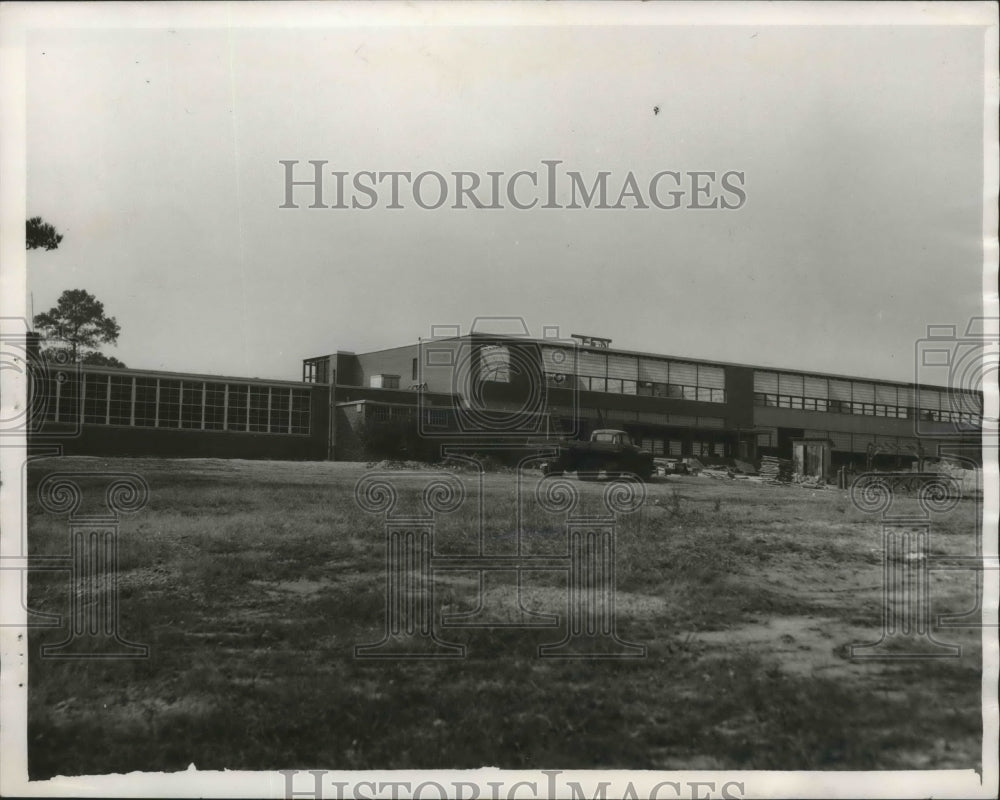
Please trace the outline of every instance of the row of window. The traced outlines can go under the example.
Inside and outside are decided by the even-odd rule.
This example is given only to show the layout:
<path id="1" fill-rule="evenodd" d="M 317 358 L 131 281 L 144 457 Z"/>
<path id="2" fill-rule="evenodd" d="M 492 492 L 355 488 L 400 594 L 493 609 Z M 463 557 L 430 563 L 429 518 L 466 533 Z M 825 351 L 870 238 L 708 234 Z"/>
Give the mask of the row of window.
<path id="1" fill-rule="evenodd" d="M 754 370 L 754 391 L 761 394 L 811 398 L 823 400 L 863 403 L 938 411 L 957 410 L 975 415 L 982 413 L 982 395 L 976 392 L 957 389 L 944 390 L 921 386 L 908 386 L 794 373 L 782 373 Z"/>
<path id="2" fill-rule="evenodd" d="M 82 416 L 83 423 L 159 428 L 290 434 L 310 434 L 310 390 L 275 386 L 206 382 L 110 374 L 106 375 L 85 373 L 80 379 L 62 382 L 55 379 L 48 380 L 45 418 L 54 422 L 78 422 Z"/>
<path id="3" fill-rule="evenodd" d="M 832 443 L 832 448 L 836 451 L 867 454 L 871 448 L 880 453 L 907 455 L 915 455 L 923 449 L 930 449 L 930 445 L 922 444 L 919 439 L 912 437 L 899 437 L 890 435 L 849 433 L 836 431 L 814 430 L 804 430 L 804 438 L 828 438 Z M 757 448 L 778 448 L 778 437 L 776 428 L 757 433 Z"/>
<path id="4" fill-rule="evenodd" d="M 695 386 L 624 379 L 577 376 L 570 376 L 560 373 L 546 373 L 546 382 L 548 386 L 559 388 L 575 388 L 586 391 L 676 399 L 694 400 L 702 402 L 726 403 L 726 389 Z"/>
<path id="5" fill-rule="evenodd" d="M 680 457 L 684 455 L 689 455 L 697 457 L 706 457 L 711 456 L 724 457 L 728 455 L 726 442 L 717 441 L 692 441 L 686 452 L 682 440 L 645 436 L 637 436 L 633 439 L 636 445 L 650 452 L 655 456 L 665 456 Z"/>
<path id="6" fill-rule="evenodd" d="M 762 407 L 774 407 L 823 412 L 883 417 L 901 419 L 919 418 L 925 421 L 961 423 L 973 426 L 977 426 L 981 424 L 978 416 L 968 413 L 946 410 L 916 409 L 908 407 L 848 401 L 830 400 L 796 396 L 755 393 L 755 405 Z"/>

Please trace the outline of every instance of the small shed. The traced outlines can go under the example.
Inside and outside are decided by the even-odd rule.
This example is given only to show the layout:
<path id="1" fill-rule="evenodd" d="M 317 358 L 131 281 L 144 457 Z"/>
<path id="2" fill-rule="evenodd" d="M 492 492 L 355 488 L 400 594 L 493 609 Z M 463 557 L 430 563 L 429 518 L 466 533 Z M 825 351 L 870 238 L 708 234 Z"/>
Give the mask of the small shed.
<path id="1" fill-rule="evenodd" d="M 815 478 L 825 481 L 829 480 L 831 460 L 832 440 L 825 438 L 794 438 L 791 440 L 792 446 L 792 456 L 793 474 L 797 476 Z"/>

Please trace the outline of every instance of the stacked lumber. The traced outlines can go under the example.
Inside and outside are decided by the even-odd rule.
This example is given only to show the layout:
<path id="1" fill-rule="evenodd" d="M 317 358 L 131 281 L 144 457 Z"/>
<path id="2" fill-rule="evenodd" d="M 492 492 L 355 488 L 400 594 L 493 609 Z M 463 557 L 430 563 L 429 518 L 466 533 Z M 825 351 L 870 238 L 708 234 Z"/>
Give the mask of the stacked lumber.
<path id="1" fill-rule="evenodd" d="M 759 471 L 759 476 L 768 482 L 775 482 L 786 483 L 791 480 L 792 464 L 790 460 L 769 456 L 763 456 L 761 459 L 761 465 Z"/>

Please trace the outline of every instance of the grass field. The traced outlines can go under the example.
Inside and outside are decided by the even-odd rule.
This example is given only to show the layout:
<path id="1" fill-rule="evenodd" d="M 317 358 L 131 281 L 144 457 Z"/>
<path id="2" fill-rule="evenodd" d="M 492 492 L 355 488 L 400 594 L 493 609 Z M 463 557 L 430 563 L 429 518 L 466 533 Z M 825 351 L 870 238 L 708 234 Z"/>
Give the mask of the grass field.
<path id="1" fill-rule="evenodd" d="M 144 459 L 66 458 L 33 462 L 29 469 L 29 543 L 33 555 L 63 555 L 68 549 L 67 519 L 43 511 L 33 496 L 39 480 L 53 471 L 134 471 L 150 484 L 150 504 L 121 524 L 118 578 L 123 636 L 151 646 L 150 658 L 130 661 L 58 661 L 39 657 L 39 647 L 65 638 L 65 630 L 34 631 L 30 637 L 29 766 L 31 778 L 140 770 L 309 768 L 368 769 L 505 767 L 676 769 L 913 769 L 978 767 L 981 759 L 981 652 L 978 629 L 938 631 L 938 639 L 963 645 L 960 659 L 852 662 L 846 648 L 879 638 L 882 615 L 881 533 L 878 520 L 853 508 L 846 493 L 679 476 L 653 479 L 643 508 L 621 519 L 617 533 L 618 634 L 647 646 L 646 658 L 615 661 L 538 659 L 537 646 L 558 639 L 558 630 L 448 629 L 445 639 L 467 645 L 467 658 L 454 661 L 367 661 L 354 658 L 354 646 L 380 640 L 385 612 L 385 547 L 381 518 L 357 508 L 352 493 L 363 464 Z M 486 537 L 498 546 L 515 531 L 515 477 L 508 472 L 485 475 Z M 975 503 L 967 501 L 933 523 L 931 554 L 974 553 Z M 964 612 L 975 604 L 972 572 L 932 572 L 933 612 Z M 538 571 L 524 576 L 524 595 L 538 611 L 560 613 L 565 607 L 565 576 Z M 476 599 L 476 575 L 455 572 L 437 581 L 434 613 L 472 609 Z M 67 612 L 67 575 L 39 571 L 29 579 L 29 605 L 37 611 Z M 525 515 L 525 546 L 543 549 L 562 540 L 559 519 L 533 511 Z M 441 522 L 439 549 L 469 547 L 475 534 L 475 514 L 459 511 Z M 588 503 L 605 490 L 599 482 L 577 485 Z M 461 473 L 472 501 L 478 500 L 474 474 Z M 404 501 L 416 487 L 401 471 L 399 481 Z M 916 500 L 904 500 L 900 510 L 916 510 Z M 500 591 L 514 592 L 512 575 Z"/>

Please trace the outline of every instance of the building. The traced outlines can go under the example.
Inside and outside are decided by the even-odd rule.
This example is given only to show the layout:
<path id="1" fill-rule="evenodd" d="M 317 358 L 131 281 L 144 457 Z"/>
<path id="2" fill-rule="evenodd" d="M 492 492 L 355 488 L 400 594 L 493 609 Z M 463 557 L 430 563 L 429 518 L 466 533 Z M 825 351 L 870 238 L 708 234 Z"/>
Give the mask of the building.
<path id="1" fill-rule="evenodd" d="M 35 370 L 31 442 L 34 450 L 58 448 L 62 453 L 355 460 L 387 453 L 429 458 L 444 446 L 520 448 L 562 437 L 582 437 L 598 426 L 622 428 L 656 456 L 754 460 L 765 454 L 791 458 L 793 439 L 829 439 L 834 465 L 897 467 L 945 451 L 979 459 L 983 397 L 977 392 L 798 370 L 782 370 L 611 348 L 609 339 L 580 336 L 562 339 L 476 333 L 435 338 L 370 353 L 337 352 L 304 360 L 301 382 L 92 367 L 51 365 Z"/>

